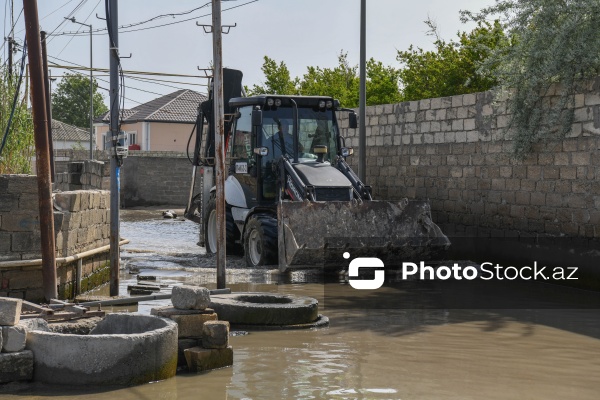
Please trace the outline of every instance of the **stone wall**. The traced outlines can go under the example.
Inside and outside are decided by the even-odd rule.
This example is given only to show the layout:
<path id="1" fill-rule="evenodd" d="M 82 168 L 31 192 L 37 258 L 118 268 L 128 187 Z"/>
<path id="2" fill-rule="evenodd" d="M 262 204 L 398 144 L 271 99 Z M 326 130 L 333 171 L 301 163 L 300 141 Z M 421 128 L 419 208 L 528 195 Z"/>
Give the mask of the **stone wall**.
<path id="1" fill-rule="evenodd" d="M 186 206 L 188 198 L 191 181 L 192 164 L 188 161 L 186 154 L 175 152 L 161 152 L 133 151 L 125 158 L 120 171 L 121 185 L 121 204 L 122 208 L 141 206 Z M 64 187 L 67 182 L 71 190 L 86 179 L 82 173 L 81 181 L 77 175 L 77 167 L 84 171 L 88 162 L 85 162 L 83 167 L 78 167 L 79 163 L 89 158 L 89 153 L 73 150 L 56 150 L 57 171 L 65 170 L 69 173 L 63 177 L 58 188 Z M 101 187 L 106 190 L 110 190 L 110 170 L 109 151 L 97 151 L 95 155 L 96 159 L 105 162 L 101 171 Z"/>
<path id="2" fill-rule="evenodd" d="M 508 237 L 535 234 L 562 235 L 600 239 L 600 78 L 590 84 L 589 92 L 576 95 L 575 119 L 568 137 L 559 142 L 535 146 L 534 152 L 521 162 L 512 158 L 512 141 L 506 138 L 503 132 L 509 120 L 504 103 L 496 103 L 489 92 L 369 107 L 367 109 L 367 183 L 372 186 L 376 198 L 394 200 L 406 197 L 430 200 L 434 220 L 451 236 Z M 347 160 L 358 173 L 358 129 L 347 129 L 347 118 L 341 121 L 342 134 L 348 138 L 347 144 L 355 148 L 355 155 Z"/>
<path id="3" fill-rule="evenodd" d="M 21 175 L 0 175 L 0 296 L 17 297 L 39 302 L 43 298 L 41 266 L 37 265 L 16 267 L 5 264 L 10 261 L 41 259 L 37 181 L 37 176 Z M 109 192 L 96 190 L 54 193 L 55 207 L 54 213 L 56 253 L 58 258 L 70 256 L 82 252 L 95 249 L 109 244 L 110 225 L 109 220 Z M 108 251 L 83 260 L 82 265 L 82 292 L 109 280 Z M 59 297 L 68 298 L 74 296 L 77 262 L 64 264 L 58 263 L 57 272 Z"/>

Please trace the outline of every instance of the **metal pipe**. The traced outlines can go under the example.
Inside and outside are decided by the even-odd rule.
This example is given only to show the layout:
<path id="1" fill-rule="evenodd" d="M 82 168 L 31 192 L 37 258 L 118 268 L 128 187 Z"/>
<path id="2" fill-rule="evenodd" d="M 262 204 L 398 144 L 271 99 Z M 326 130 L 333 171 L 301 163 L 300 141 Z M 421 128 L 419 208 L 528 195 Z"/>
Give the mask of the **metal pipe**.
<path id="1" fill-rule="evenodd" d="M 49 149 L 43 72 L 37 1 L 33 0 L 23 0 L 23 10 L 25 21 L 26 37 L 28 44 L 28 59 L 30 67 L 30 75 L 32 91 L 32 105 L 36 154 L 36 164 L 38 189 L 42 260 L 43 293 L 47 301 L 58 297 L 57 288 L 54 224 L 50 170 Z"/>
<path id="2" fill-rule="evenodd" d="M 110 245 L 106 245 L 95 249 L 90 250 L 70 256 L 66 257 L 56 258 L 56 263 L 61 265 L 69 263 L 77 260 L 82 259 L 98 254 L 105 252 L 110 250 Z M 42 259 L 32 259 L 30 260 L 20 260 L 0 262 L 0 269 L 6 269 L 14 267 L 29 267 L 42 265 Z M 119 244 L 123 245 L 131 242 L 126 239 L 122 239 Z"/>
<path id="3" fill-rule="evenodd" d="M 213 73 L 214 97 L 215 155 L 216 185 L 216 201 L 217 255 L 217 288 L 221 289 L 226 287 L 226 237 L 225 214 L 226 209 L 224 187 L 225 173 L 224 130 L 223 78 L 222 59 L 222 34 L 221 11 L 221 0 L 212 0 L 212 8 L 213 58 L 214 69 Z"/>
<path id="4" fill-rule="evenodd" d="M 110 296 L 118 296 L 119 292 L 119 276 L 120 264 L 119 233 L 120 187 L 120 169 L 116 146 L 118 145 L 119 125 L 119 80 L 118 69 L 119 65 L 118 50 L 118 4 L 117 0 L 109 0 L 109 27 L 110 31 L 109 38 L 110 70 L 110 127 L 112 143 L 111 150 L 113 152 L 110 163 L 111 171 L 111 182 L 110 187 L 111 191 L 110 208 Z"/>
<path id="5" fill-rule="evenodd" d="M 51 182 L 55 183 L 55 170 L 53 145 L 52 124 L 51 99 L 50 79 L 49 74 L 47 58 L 46 41 L 46 31 L 40 31 L 41 38 L 42 54 L 44 77 L 44 83 L 46 103 L 47 127 L 50 159 L 51 177 Z"/>
<path id="6" fill-rule="evenodd" d="M 360 82 L 359 105 L 359 165 L 358 169 L 359 173 L 359 178 L 363 183 L 366 182 L 366 0 L 361 0 L 360 33 Z"/>

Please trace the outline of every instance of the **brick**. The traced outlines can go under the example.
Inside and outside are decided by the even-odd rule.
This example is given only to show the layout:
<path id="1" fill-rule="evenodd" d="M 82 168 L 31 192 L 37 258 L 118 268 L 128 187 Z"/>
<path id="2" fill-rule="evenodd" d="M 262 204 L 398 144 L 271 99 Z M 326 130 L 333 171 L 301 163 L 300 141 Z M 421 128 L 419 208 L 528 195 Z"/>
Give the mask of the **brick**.
<path id="1" fill-rule="evenodd" d="M 13 212 L 17 210 L 19 205 L 19 196 L 14 194 L 0 194 L 0 212 Z"/>
<path id="2" fill-rule="evenodd" d="M 30 232 L 34 230 L 39 229 L 39 218 L 37 214 L 29 213 L 18 213 L 12 214 L 8 214 L 2 215 L 2 226 L 0 226 L 0 230 L 6 231 L 17 232 Z"/>

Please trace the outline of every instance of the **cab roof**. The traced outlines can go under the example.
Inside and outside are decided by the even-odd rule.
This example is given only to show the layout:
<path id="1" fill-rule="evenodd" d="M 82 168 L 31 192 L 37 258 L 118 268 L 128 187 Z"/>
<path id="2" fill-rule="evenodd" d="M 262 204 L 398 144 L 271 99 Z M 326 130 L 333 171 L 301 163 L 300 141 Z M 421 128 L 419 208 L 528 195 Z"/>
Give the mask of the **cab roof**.
<path id="1" fill-rule="evenodd" d="M 294 100 L 299 107 L 318 107 L 319 101 L 334 101 L 333 97 L 323 96 L 307 96 L 285 95 L 270 95 L 266 94 L 264 95 L 259 95 L 247 97 L 243 97 L 231 98 L 229 101 L 229 107 L 239 107 L 253 105 L 266 106 L 267 99 L 271 98 L 274 99 L 281 99 L 282 103 L 281 107 L 288 107 L 292 106 L 291 100 Z"/>

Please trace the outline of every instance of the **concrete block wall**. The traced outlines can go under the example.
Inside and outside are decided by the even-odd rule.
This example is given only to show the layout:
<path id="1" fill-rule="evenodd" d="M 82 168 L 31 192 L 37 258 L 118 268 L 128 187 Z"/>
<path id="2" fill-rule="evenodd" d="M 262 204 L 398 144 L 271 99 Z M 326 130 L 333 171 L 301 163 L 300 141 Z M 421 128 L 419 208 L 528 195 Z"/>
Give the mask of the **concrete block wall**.
<path id="1" fill-rule="evenodd" d="M 41 250 L 37 188 L 37 177 L 26 175 L 0 175 L 0 262 L 37 259 L 41 258 Z M 54 193 L 55 209 L 54 213 L 56 253 L 57 257 L 66 257 L 109 244 L 110 225 L 109 216 L 109 192 L 96 190 Z M 43 298 L 41 266 L 33 266 L 13 267 L 0 265 L 0 296 L 25 298 L 37 302 Z M 109 275 L 108 252 L 84 260 L 82 266 L 85 288 L 89 289 L 107 281 Z M 77 262 L 57 266 L 58 288 L 61 299 L 71 297 L 75 286 Z"/>
<path id="2" fill-rule="evenodd" d="M 374 196 L 379 199 L 398 200 L 405 197 L 431 200 L 433 219 L 451 236 L 507 237 L 531 234 L 563 235 L 588 238 L 600 238 L 600 99 L 598 93 L 600 82 L 599 78 L 590 85 L 590 91 L 576 95 L 575 119 L 568 137 L 559 142 L 535 146 L 534 152 L 522 161 L 515 160 L 511 153 L 513 144 L 503 133 L 509 119 L 504 103 L 495 103 L 492 94 L 488 92 L 370 107 L 367 108 L 367 183 L 373 187 Z M 346 144 L 355 148 L 355 154 L 347 160 L 358 173 L 358 129 L 348 129 L 347 120 L 342 113 L 341 133 L 348 138 Z"/>
<path id="3" fill-rule="evenodd" d="M 91 190 L 95 189 L 110 190 L 110 175 L 109 164 L 101 161 L 93 160 L 86 160 L 84 161 L 73 161 L 66 164 L 67 172 L 56 173 L 56 178 L 53 186 L 54 190 L 66 191 L 75 190 Z"/>

